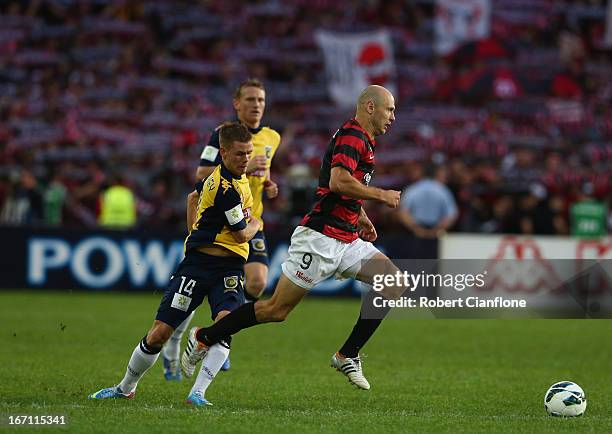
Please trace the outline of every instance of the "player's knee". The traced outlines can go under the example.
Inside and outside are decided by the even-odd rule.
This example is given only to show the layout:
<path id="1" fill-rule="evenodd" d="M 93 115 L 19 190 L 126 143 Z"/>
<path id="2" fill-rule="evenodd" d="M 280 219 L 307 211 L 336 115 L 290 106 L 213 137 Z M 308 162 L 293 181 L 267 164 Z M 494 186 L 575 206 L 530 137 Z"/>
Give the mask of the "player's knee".
<path id="1" fill-rule="evenodd" d="M 383 288 L 382 295 L 386 298 L 395 300 L 400 298 L 403 294 L 406 288 L 400 285 L 390 285 Z M 385 275 L 397 275 L 400 271 L 391 260 L 387 260 L 385 264 Z"/>
<path id="2" fill-rule="evenodd" d="M 173 334 L 174 329 L 165 323 L 157 322 L 151 329 L 147 335 L 146 340 L 148 345 L 153 348 L 161 348 Z"/>
<path id="3" fill-rule="evenodd" d="M 257 277 L 247 280 L 246 285 L 246 291 L 251 295 L 256 298 L 261 296 L 265 288 L 266 284 L 266 280 L 264 278 Z"/>
<path id="4" fill-rule="evenodd" d="M 389 259 L 387 258 L 384 263 L 384 269 L 385 274 L 390 274 L 395 275 L 395 273 L 400 271 L 398 267 Z"/>

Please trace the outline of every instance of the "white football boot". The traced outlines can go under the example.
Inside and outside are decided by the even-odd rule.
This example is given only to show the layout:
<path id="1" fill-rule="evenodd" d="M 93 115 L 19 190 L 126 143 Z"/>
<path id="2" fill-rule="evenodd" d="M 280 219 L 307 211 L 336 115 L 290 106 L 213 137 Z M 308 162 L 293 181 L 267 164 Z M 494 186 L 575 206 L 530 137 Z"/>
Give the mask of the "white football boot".
<path id="1" fill-rule="evenodd" d="M 344 374 L 348 379 L 350 383 L 361 389 L 368 390 L 370 389 L 370 384 L 364 376 L 362 370 L 361 362 L 359 357 L 353 358 L 347 358 L 343 357 L 338 353 L 333 355 L 331 362 L 331 367 Z"/>
<path id="2" fill-rule="evenodd" d="M 196 333 L 199 328 L 197 327 L 192 327 L 189 333 L 187 344 L 181 358 L 181 367 L 186 377 L 192 377 L 196 369 L 196 365 L 204 358 L 209 348 L 204 344 L 198 341 L 196 337 Z"/>

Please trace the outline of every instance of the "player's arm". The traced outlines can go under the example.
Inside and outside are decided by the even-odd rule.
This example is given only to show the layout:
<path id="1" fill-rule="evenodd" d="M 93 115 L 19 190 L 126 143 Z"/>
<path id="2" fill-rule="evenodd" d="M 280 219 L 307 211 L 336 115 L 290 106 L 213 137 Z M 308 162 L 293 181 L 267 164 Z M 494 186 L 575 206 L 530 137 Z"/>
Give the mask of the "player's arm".
<path id="1" fill-rule="evenodd" d="M 364 208 L 362 207 L 360 210 L 359 218 L 359 222 L 368 222 L 370 221 Z"/>
<path id="2" fill-rule="evenodd" d="M 250 241 L 256 234 L 260 230 L 261 226 L 260 220 L 254 217 L 251 217 L 249 222 L 247 223 L 245 228 L 240 230 L 231 232 L 235 240 L 239 243 L 244 243 Z"/>
<path id="3" fill-rule="evenodd" d="M 186 216 L 187 223 L 187 228 L 190 232 L 196 221 L 198 202 L 199 202 L 199 198 L 203 188 L 203 181 L 199 180 L 194 187 L 194 191 L 188 194 L 187 201 L 187 218 Z"/>
<path id="4" fill-rule="evenodd" d="M 271 172 L 270 168 L 267 168 L 266 173 L 266 179 L 264 183 L 264 190 L 268 199 L 275 198 L 279 194 L 278 184 L 271 179 Z M 280 135 L 278 138 L 278 144 L 275 149 L 274 147 L 272 152 L 271 159 L 273 159 L 276 152 L 280 146 L 281 142 Z"/>
<path id="5" fill-rule="evenodd" d="M 195 190 L 188 194 L 187 201 L 187 218 L 186 216 L 187 224 L 187 230 L 190 231 L 194 224 L 196 219 L 198 202 L 199 198 L 199 191 Z"/>
<path id="6" fill-rule="evenodd" d="M 220 149 L 219 134 L 218 129 L 213 132 L 208 143 L 204 148 L 201 154 L 199 167 L 197 168 L 196 175 L 196 179 L 199 181 L 207 178 L 213 172 L 215 167 L 221 163 L 221 159 L 219 149 Z"/>
<path id="7" fill-rule="evenodd" d="M 224 193 L 218 193 L 218 204 L 224 212 L 227 224 L 234 239 L 239 243 L 244 243 L 250 241 L 255 235 L 262 225 L 259 220 L 252 216 L 248 222 L 243 210 L 243 205 L 239 194 L 235 189 L 231 188 Z"/>
<path id="8" fill-rule="evenodd" d="M 267 169 L 266 175 L 266 179 L 264 182 L 264 190 L 268 199 L 272 199 L 278 195 L 278 187 L 277 183 L 271 180 L 270 175 L 270 169 Z"/>
<path id="9" fill-rule="evenodd" d="M 255 172 L 265 170 L 267 165 L 267 160 L 265 155 L 257 155 L 252 157 L 249 161 L 247 165 L 246 174 L 249 175 L 253 174 Z"/>
<path id="10" fill-rule="evenodd" d="M 399 204 L 400 192 L 393 190 L 385 190 L 375 187 L 366 186 L 353 177 L 349 170 L 342 166 L 336 166 L 331 169 L 331 173 L 329 185 L 331 191 L 337 194 L 348 196 L 355 199 L 376 200 L 381 202 L 392 208 L 396 208 Z"/>
<path id="11" fill-rule="evenodd" d="M 341 134 L 336 137 L 336 142 L 331 161 L 331 171 L 329 185 L 331 191 L 337 194 L 347 196 L 354 199 L 375 200 L 382 202 L 391 208 L 395 208 L 399 205 L 400 191 L 386 190 L 375 187 L 371 187 L 363 184 L 352 176 L 365 152 L 363 139 L 349 134 Z"/>
<path id="12" fill-rule="evenodd" d="M 359 236 L 366 241 L 372 242 L 377 239 L 377 233 L 375 228 L 373 224 L 368 217 L 363 207 L 362 207 L 360 211 L 358 226 L 359 224 Z"/>

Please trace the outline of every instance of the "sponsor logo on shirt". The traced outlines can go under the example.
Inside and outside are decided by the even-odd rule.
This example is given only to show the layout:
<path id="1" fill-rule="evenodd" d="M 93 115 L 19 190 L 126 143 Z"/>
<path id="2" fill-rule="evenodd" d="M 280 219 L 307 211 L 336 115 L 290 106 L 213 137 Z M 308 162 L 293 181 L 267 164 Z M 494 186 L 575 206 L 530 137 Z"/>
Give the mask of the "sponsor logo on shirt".
<path id="1" fill-rule="evenodd" d="M 190 305 L 192 299 L 191 298 L 181 294 L 177 293 L 175 293 L 170 307 L 187 312 Z"/>

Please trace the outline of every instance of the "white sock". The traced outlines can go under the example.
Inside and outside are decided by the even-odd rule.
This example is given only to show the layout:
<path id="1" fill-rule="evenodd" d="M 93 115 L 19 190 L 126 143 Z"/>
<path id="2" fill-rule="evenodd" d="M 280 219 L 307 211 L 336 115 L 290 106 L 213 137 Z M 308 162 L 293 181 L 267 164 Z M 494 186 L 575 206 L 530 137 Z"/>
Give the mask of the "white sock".
<path id="1" fill-rule="evenodd" d="M 171 360 L 179 360 L 180 346 L 183 334 L 188 327 L 196 311 L 193 311 L 175 330 L 173 334 L 164 346 L 162 350 L 164 358 Z"/>
<path id="2" fill-rule="evenodd" d="M 218 343 L 210 347 L 203 360 L 202 365 L 190 394 L 199 391 L 204 396 L 208 387 L 220 370 L 223 364 L 229 355 L 230 349 Z"/>
<path id="3" fill-rule="evenodd" d="M 123 393 L 130 393 L 136 390 L 138 382 L 149 368 L 153 366 L 159 356 L 159 352 L 155 354 L 145 353 L 141 347 L 141 343 L 139 343 L 134 350 L 131 357 L 124 377 L 119 386 Z"/>

